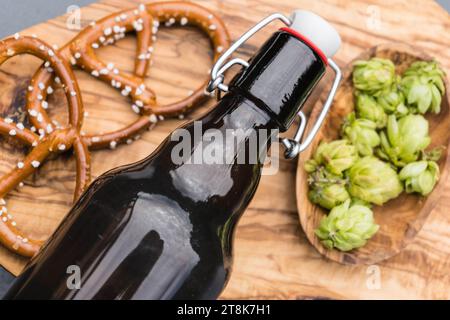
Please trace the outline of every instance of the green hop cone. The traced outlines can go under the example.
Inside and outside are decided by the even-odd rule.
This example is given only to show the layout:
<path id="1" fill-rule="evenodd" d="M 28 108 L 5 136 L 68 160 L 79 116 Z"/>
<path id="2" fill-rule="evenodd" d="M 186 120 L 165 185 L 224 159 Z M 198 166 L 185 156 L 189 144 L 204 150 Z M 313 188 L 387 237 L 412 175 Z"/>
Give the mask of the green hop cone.
<path id="1" fill-rule="evenodd" d="M 436 62 L 419 61 L 412 64 L 405 72 L 400 84 L 403 91 L 406 97 L 407 103 L 414 113 L 424 114 L 429 111 L 439 114 L 441 107 L 442 96 L 445 92 L 445 88 L 443 79 L 445 75 L 444 71 L 439 66 Z"/>
<path id="2" fill-rule="evenodd" d="M 388 115 L 393 114 L 397 117 L 406 116 L 409 112 L 409 110 L 405 104 L 405 98 L 403 93 L 399 90 L 395 88 L 383 91 L 376 99 L 378 103 Z"/>
<path id="3" fill-rule="evenodd" d="M 382 106 L 378 104 L 375 98 L 369 95 L 362 93 L 356 93 L 356 109 L 358 117 L 372 121 L 376 124 L 376 127 L 380 129 L 385 127 L 387 122 L 387 115 L 384 110 Z"/>
<path id="4" fill-rule="evenodd" d="M 322 219 L 315 233 L 319 238 L 324 246 L 330 249 L 336 248 L 342 251 L 349 251 L 364 246 L 368 240 L 378 231 L 379 227 L 374 221 L 373 213 L 371 209 L 365 206 L 357 204 L 350 205 L 350 200 L 347 200 L 342 204 L 332 209 L 328 215 Z"/>
<path id="5" fill-rule="evenodd" d="M 351 198 L 345 187 L 347 181 L 340 176 L 331 173 L 323 167 L 318 167 L 314 172 L 310 174 L 308 179 L 309 187 L 308 197 L 310 201 L 323 207 L 329 210 Z"/>
<path id="6" fill-rule="evenodd" d="M 374 157 L 369 156 L 360 159 L 347 171 L 348 181 L 348 190 L 351 196 L 364 201 L 378 205 L 381 205 L 390 200 L 395 198 L 403 191 L 403 187 L 395 170 L 387 163 Z"/>
<path id="7" fill-rule="evenodd" d="M 418 161 L 407 164 L 399 173 L 399 178 L 403 181 L 405 185 L 405 189 L 407 193 L 412 193 L 416 192 L 424 196 L 428 195 L 434 188 L 439 179 L 440 173 L 439 167 L 437 163 L 433 161 Z"/>
<path id="8" fill-rule="evenodd" d="M 421 152 L 430 144 L 431 140 L 429 136 L 429 128 L 427 120 L 423 116 L 410 114 L 397 120 L 394 115 L 389 115 L 386 131 L 380 132 L 381 143 L 381 147 L 378 151 L 378 155 L 382 158 L 391 161 L 395 166 L 402 167 L 409 163 L 417 160 Z"/>
<path id="9" fill-rule="evenodd" d="M 346 170 L 352 166 L 358 157 L 356 149 L 348 140 L 336 140 L 328 143 L 323 142 L 319 145 L 312 159 L 306 162 L 305 166 L 305 170 L 310 173 L 314 171 L 319 166 L 323 166 L 331 173 L 336 175 L 340 175 Z"/>
<path id="10" fill-rule="evenodd" d="M 356 148 L 359 154 L 363 156 L 373 155 L 373 149 L 379 145 L 380 145 L 380 138 L 376 130 L 377 126 L 375 122 L 365 119 L 357 119 L 354 113 L 350 113 L 347 117 L 342 128 L 342 135 L 348 139 Z"/>
<path id="11" fill-rule="evenodd" d="M 396 78 L 394 64 L 390 60 L 378 58 L 373 58 L 367 61 L 363 60 L 356 61 L 354 64 L 353 75 L 353 83 L 355 88 L 370 95 L 378 95 L 380 91 L 389 88 L 394 82 Z"/>

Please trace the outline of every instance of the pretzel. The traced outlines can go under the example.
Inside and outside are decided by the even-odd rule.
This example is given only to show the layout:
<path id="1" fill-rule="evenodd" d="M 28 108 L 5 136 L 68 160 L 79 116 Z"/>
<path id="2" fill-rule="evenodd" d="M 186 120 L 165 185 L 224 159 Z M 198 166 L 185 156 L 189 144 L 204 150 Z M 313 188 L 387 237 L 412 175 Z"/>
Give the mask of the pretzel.
<path id="1" fill-rule="evenodd" d="M 7 210 L 6 203 L 3 199 L 7 193 L 16 188 L 22 181 L 28 177 L 52 154 L 56 154 L 73 148 L 77 162 L 77 173 L 74 200 L 79 197 L 90 181 L 90 160 L 87 146 L 80 133 L 83 119 L 83 106 L 80 91 L 73 72 L 65 59 L 51 47 L 42 41 L 34 38 L 17 36 L 14 38 L 10 38 L 0 42 L 0 66 L 11 57 L 22 54 L 31 54 L 45 61 L 58 78 L 64 90 L 68 101 L 69 113 L 69 124 L 66 128 L 50 126 L 38 130 L 38 134 L 27 128 L 21 123 L 15 123 L 9 118 L 0 118 L 0 134 L 17 140 L 23 144 L 32 148 L 25 158 L 17 163 L 16 167 L 0 179 L 0 240 L 6 247 L 23 256 L 31 257 L 37 252 L 42 244 L 41 241 L 28 238 L 17 228 L 12 216 Z M 38 126 L 44 117 L 48 118 L 45 108 L 35 109 L 27 105 L 27 110 L 31 123 Z M 33 83 L 29 88 L 32 92 L 41 92 L 42 84 Z M 41 106 L 46 106 L 46 101 L 40 98 Z"/>
<path id="2" fill-rule="evenodd" d="M 230 38 L 222 21 L 210 11 L 200 6 L 187 2 L 176 1 L 146 4 L 142 4 L 136 9 L 121 11 L 93 23 L 58 51 L 38 39 L 18 36 L 0 42 L 0 65 L 9 58 L 16 55 L 26 53 L 34 55 L 46 61 L 33 77 L 27 93 L 27 103 L 26 107 L 33 130 L 27 129 L 20 123 L 15 124 L 10 118 L 0 118 L 0 134 L 8 136 L 33 148 L 24 160 L 19 162 L 16 168 L 0 179 L 0 241 L 10 250 L 26 257 L 33 257 L 39 250 L 43 242 L 28 238 L 16 228 L 16 223 L 7 211 L 6 203 L 3 198 L 36 170 L 50 155 L 73 149 L 77 160 L 77 174 L 74 201 L 80 196 L 90 182 L 90 157 L 89 150 L 107 147 L 114 148 L 120 143 L 128 143 L 141 132 L 149 128 L 165 117 L 181 115 L 201 102 L 206 96 L 204 89 L 208 80 L 188 97 L 178 102 L 163 106 L 157 103 L 155 93 L 144 85 L 144 80 L 151 62 L 151 57 L 158 27 L 162 24 L 169 26 L 177 24 L 182 26 L 191 25 L 198 27 L 210 37 L 214 50 L 214 61 L 230 45 Z M 104 134 L 84 135 L 81 131 L 84 113 L 80 90 L 71 68 L 70 64 L 88 72 L 92 75 L 120 90 L 122 95 L 129 96 L 133 101 L 132 109 L 141 115 L 138 120 L 122 129 Z M 106 65 L 97 58 L 94 50 L 103 45 L 109 45 L 122 38 L 130 31 L 135 31 L 137 35 L 137 50 L 133 75 L 125 74 L 110 64 Z M 46 111 L 48 107 L 47 98 L 49 94 L 53 93 L 55 84 L 62 85 L 68 99 L 69 115 L 69 127 L 63 128 L 51 121 Z"/>
<path id="3" fill-rule="evenodd" d="M 214 61 L 230 45 L 230 38 L 225 26 L 221 20 L 209 10 L 192 3 L 182 1 L 158 2 L 145 5 L 141 4 L 138 8 L 115 13 L 91 24 L 60 50 L 61 55 L 68 61 L 119 90 L 123 96 L 129 96 L 133 101 L 132 110 L 141 115 L 137 121 L 119 130 L 107 133 L 87 135 L 84 139 L 89 148 L 94 149 L 109 147 L 114 149 L 120 143 L 128 143 L 141 132 L 154 125 L 158 120 L 168 116 L 177 116 L 182 114 L 201 102 L 208 95 L 204 89 L 207 83 L 208 79 L 196 90 L 189 96 L 182 100 L 168 105 L 158 105 L 154 91 L 144 85 L 144 80 L 150 65 L 153 48 L 159 26 L 163 24 L 168 27 L 177 24 L 182 26 L 192 25 L 201 29 L 210 37 L 214 50 Z M 125 74 L 111 64 L 106 64 L 100 61 L 94 51 L 101 46 L 109 45 L 123 38 L 129 31 L 135 31 L 137 35 L 137 50 L 133 75 Z M 50 85 L 52 74 L 42 67 L 34 77 L 35 83 L 42 83 L 46 86 Z M 36 100 L 36 94 L 29 94 L 28 99 L 28 104 L 40 108 Z M 36 124 L 40 129 L 53 124 L 45 116 L 41 124 Z"/>

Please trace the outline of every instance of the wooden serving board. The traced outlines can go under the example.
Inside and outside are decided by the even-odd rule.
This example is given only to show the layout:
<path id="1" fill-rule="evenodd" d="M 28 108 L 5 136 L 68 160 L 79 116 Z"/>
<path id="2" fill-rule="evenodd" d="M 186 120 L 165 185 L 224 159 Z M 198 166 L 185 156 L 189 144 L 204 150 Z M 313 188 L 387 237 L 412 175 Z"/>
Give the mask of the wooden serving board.
<path id="1" fill-rule="evenodd" d="M 222 298 L 227 299 L 267 298 L 272 299 L 316 299 L 329 298 L 346 299 L 369 298 L 429 298 L 450 299 L 450 181 L 444 181 L 445 192 L 416 239 L 398 255 L 376 266 L 344 266 L 325 259 L 309 244 L 299 225 L 295 197 L 295 183 L 296 161 L 282 161 L 278 175 L 263 177 L 260 187 L 253 201 L 239 224 L 236 237 L 234 271 Z M 195 1 L 216 11 L 222 16 L 234 39 L 267 15 L 276 11 L 287 13 L 298 8 L 315 11 L 329 20 L 339 30 L 344 44 L 334 60 L 343 66 L 362 51 L 379 43 L 403 41 L 420 47 L 439 60 L 450 73 L 450 16 L 433 1 L 370 1 L 242 0 L 210 1 Z M 74 182 L 74 160 L 68 156 L 47 162 L 20 190 L 13 192 L 8 198 L 9 206 L 19 226 L 38 238 L 51 234 L 70 207 Z M 155 61 L 148 78 L 148 85 L 155 90 L 161 102 L 172 101 L 184 96 L 202 80 L 210 67 L 210 52 L 207 39 L 193 29 L 161 29 L 155 51 Z M 89 116 L 85 122 L 85 132 L 117 128 L 135 117 L 129 107 L 129 102 L 112 89 L 81 72 L 77 72 Z M 113 151 L 96 151 L 92 153 L 94 177 L 113 167 L 138 160 L 150 153 L 174 129 L 181 124 L 182 120 L 169 120 L 159 124 L 154 130 L 143 135 L 142 139 L 129 146 L 122 146 Z M 0 70 L 0 113 L 5 114 L 19 112 L 24 102 L 24 93 L 29 79 L 40 63 L 36 59 L 29 57 L 17 57 L 6 63 Z M 24 35 L 35 34 L 47 42 L 61 46 L 78 32 L 66 28 L 67 15 L 22 31 Z M 105 0 L 82 9 L 82 25 L 86 26 L 92 21 L 118 10 L 135 6 L 141 1 L 127 0 Z M 121 69 L 131 70 L 133 66 L 134 39 L 130 36 L 115 47 L 102 49 L 101 56 L 105 61 L 114 61 Z M 0 172 L 7 172 L 23 154 L 21 149 L 7 145 L 2 141 L 0 145 Z M 20 273 L 26 261 L 0 247 L 0 263 L 15 274 Z M 276 27 L 261 32 L 238 52 L 248 58 Z M 51 115 L 62 121 L 66 119 L 64 98 L 59 92 L 50 102 Z M 212 100 L 187 117 L 192 118 L 205 112 L 213 105 Z M 325 80 L 307 104 L 312 105 L 325 85 Z"/>

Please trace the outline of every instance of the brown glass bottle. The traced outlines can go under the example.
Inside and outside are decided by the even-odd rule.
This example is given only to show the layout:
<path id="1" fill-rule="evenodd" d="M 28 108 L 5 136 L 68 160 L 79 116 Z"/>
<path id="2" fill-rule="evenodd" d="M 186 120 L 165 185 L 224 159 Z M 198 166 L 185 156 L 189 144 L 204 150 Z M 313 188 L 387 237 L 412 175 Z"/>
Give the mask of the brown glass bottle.
<path id="1" fill-rule="evenodd" d="M 232 265 L 232 242 L 235 226 L 254 194 L 261 176 L 262 163 L 196 164 L 175 164 L 171 152 L 180 144 L 169 137 L 153 154 L 141 161 L 106 173 L 93 182 L 37 256 L 32 260 L 7 294 L 5 299 L 213 299 L 218 297 L 227 282 Z M 230 91 L 213 110 L 201 118 L 203 133 L 211 128 L 224 132 L 229 129 L 278 129 L 282 132 L 289 127 L 302 104 L 325 72 L 325 64 L 319 55 L 304 42 L 287 31 L 279 31 L 273 35 L 250 61 L 250 66 L 235 77 L 230 85 Z M 214 140 L 207 142 L 193 141 L 190 153 L 209 147 L 228 152 L 223 142 Z M 245 136 L 233 151 L 236 160 L 241 152 L 249 152 L 254 141 Z M 71 266 L 79 268 L 81 279 L 80 288 L 71 288 L 68 284 Z M 258 153 L 263 153 L 270 142 L 269 138 L 258 141 Z M 182 127 L 194 136 L 195 124 L 189 123 Z"/>

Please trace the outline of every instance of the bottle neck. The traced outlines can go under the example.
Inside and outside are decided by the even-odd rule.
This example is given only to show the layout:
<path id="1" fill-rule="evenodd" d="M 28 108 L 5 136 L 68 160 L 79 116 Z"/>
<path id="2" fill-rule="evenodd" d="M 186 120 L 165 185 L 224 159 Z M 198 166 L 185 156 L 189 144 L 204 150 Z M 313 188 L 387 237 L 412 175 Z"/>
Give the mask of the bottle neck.
<path id="1" fill-rule="evenodd" d="M 219 129 L 237 130 L 260 129 L 265 129 L 269 130 L 278 128 L 277 124 L 266 110 L 262 109 L 250 99 L 242 91 L 235 90 L 223 97 L 211 111 L 199 120 L 206 125 L 209 123 L 211 127 Z"/>
<path id="2" fill-rule="evenodd" d="M 263 46 L 259 52 L 251 59 L 249 67 L 237 74 L 231 82 L 229 91 L 217 104 L 212 110 L 201 118 L 175 131 L 171 136 L 168 147 L 171 151 L 170 156 L 182 154 L 173 164 L 177 167 L 184 164 L 205 165 L 201 170 L 206 174 L 208 170 L 225 174 L 236 165 L 251 165 L 247 168 L 254 174 L 265 158 L 266 153 L 278 131 L 286 131 L 292 123 L 295 117 L 317 83 L 325 73 L 325 63 L 317 53 L 306 43 L 288 32 L 281 30 L 273 35 Z M 170 161 L 164 158 L 160 161 Z M 193 170 L 187 169 L 187 174 Z M 245 159 L 241 158 L 245 153 Z"/>
<path id="3" fill-rule="evenodd" d="M 250 66 L 235 76 L 230 85 L 230 94 L 244 96 L 268 114 L 276 123 L 280 131 L 286 131 L 290 126 L 301 108 L 313 89 L 325 73 L 326 66 L 320 55 L 306 42 L 286 31 L 282 30 L 273 35 L 250 61 Z"/>

